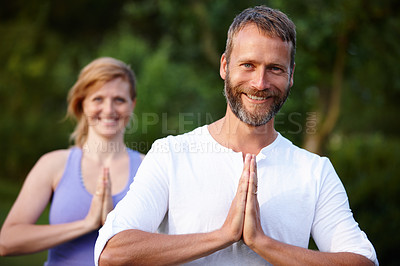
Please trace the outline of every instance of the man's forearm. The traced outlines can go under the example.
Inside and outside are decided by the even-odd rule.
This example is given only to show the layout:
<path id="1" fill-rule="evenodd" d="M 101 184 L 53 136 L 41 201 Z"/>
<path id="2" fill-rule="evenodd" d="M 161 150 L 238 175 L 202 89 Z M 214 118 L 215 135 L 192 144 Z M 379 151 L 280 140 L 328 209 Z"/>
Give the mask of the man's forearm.
<path id="1" fill-rule="evenodd" d="M 326 265 L 364 265 L 373 266 L 374 264 L 371 260 L 361 255 L 353 253 L 347 252 L 333 253 L 316 251 L 287 244 L 277 241 L 266 236 L 261 238 L 252 246 L 250 248 L 272 264 L 275 265 Z"/>
<path id="2" fill-rule="evenodd" d="M 249 172 L 251 156 L 246 155 L 244 168 L 235 197 L 232 202 L 226 220 L 220 229 L 212 232 L 177 235 L 170 235 L 150 233 L 132 229 L 123 231 L 117 234 L 109 240 L 100 256 L 99 263 L 100 266 L 113 265 L 138 264 L 143 265 L 166 265 L 181 264 L 187 262 L 209 255 L 230 245 L 240 240 L 242 236 L 244 217 L 249 176 Z M 253 156 L 253 165 L 256 156 Z"/>
<path id="3" fill-rule="evenodd" d="M 149 265 L 169 265 L 180 264 L 194 260 L 211 254 L 232 244 L 224 238 L 221 231 L 217 231 L 206 233 L 179 235 L 169 235 L 145 232 L 138 230 L 131 229 L 118 233 L 108 241 L 100 257 L 99 262 L 99 266 L 132 264 Z"/>

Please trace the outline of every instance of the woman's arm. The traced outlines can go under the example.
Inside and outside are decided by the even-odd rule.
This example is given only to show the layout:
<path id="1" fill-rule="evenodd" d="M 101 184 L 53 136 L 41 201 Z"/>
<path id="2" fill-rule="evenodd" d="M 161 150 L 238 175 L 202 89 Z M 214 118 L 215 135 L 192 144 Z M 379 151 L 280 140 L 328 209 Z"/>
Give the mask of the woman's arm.
<path id="1" fill-rule="evenodd" d="M 101 216 L 102 200 L 104 193 L 103 177 L 99 178 L 98 187 L 99 193 L 93 197 L 92 204 L 87 217 L 83 220 L 65 224 L 53 225 L 35 225 L 36 222 L 49 202 L 53 192 L 61 177 L 69 154 L 69 150 L 59 150 L 47 154 L 41 157 L 28 175 L 18 196 L 3 225 L 0 235 L 0 254 L 3 256 L 24 254 L 36 252 L 47 249 L 75 238 L 98 228 L 101 224 Z"/>

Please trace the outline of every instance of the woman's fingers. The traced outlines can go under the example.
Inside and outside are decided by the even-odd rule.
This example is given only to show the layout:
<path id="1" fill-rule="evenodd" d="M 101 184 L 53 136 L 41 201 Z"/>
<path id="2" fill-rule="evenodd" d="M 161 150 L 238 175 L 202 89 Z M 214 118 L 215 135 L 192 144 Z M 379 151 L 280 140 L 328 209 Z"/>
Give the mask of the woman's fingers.
<path id="1" fill-rule="evenodd" d="M 113 203 L 111 185 L 111 180 L 110 175 L 109 168 L 104 168 L 103 173 L 104 190 L 103 205 L 102 212 L 102 216 L 101 220 L 103 225 L 105 221 L 108 214 L 113 208 Z"/>

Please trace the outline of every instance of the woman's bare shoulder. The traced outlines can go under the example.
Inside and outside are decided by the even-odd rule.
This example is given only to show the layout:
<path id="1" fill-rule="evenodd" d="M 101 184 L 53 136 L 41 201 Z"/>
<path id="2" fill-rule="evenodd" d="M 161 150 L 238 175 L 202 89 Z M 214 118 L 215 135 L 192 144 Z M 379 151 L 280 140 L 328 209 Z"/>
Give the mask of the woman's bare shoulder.
<path id="1" fill-rule="evenodd" d="M 41 173 L 46 172 L 50 174 L 58 173 L 63 171 L 67 162 L 71 149 L 62 149 L 58 150 L 55 150 L 42 155 L 35 165 L 33 170 L 35 170 L 41 172 Z"/>
<path id="2" fill-rule="evenodd" d="M 38 162 L 38 163 L 41 162 L 48 164 L 55 164 L 58 166 L 61 164 L 65 164 L 67 160 L 70 153 L 70 149 L 58 149 L 60 150 L 55 150 L 42 155 Z"/>
<path id="3" fill-rule="evenodd" d="M 71 149 L 61 149 L 59 150 L 55 150 L 42 155 L 33 168 L 29 174 L 27 178 L 32 178 L 36 180 L 41 180 L 48 183 L 49 181 L 54 188 L 58 183 L 61 178 L 62 174 L 64 171 Z"/>

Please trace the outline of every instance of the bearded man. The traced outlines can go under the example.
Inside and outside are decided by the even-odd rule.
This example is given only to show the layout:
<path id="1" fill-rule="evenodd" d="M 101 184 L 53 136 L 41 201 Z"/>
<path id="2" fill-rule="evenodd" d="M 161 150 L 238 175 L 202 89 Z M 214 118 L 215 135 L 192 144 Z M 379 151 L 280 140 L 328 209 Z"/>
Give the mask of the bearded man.
<path id="1" fill-rule="evenodd" d="M 203 126 L 183 135 L 171 136 L 156 141 L 142 163 L 129 192 L 110 214 L 99 234 L 95 249 L 95 263 L 101 265 L 139 264 L 144 265 L 276 265 L 369 265 L 378 264 L 373 246 L 359 227 L 352 215 L 345 190 L 330 161 L 295 146 L 274 129 L 274 117 L 284 103 L 292 86 L 295 63 L 296 32 L 293 22 L 282 12 L 263 6 L 259 6 L 245 10 L 235 18 L 229 30 L 226 49 L 221 58 L 220 74 L 225 83 L 224 91 L 228 103 L 225 117 L 211 124 Z M 320 251 L 308 250 L 310 235 L 314 239 Z M 201 151 L 195 147 L 212 147 Z"/>

